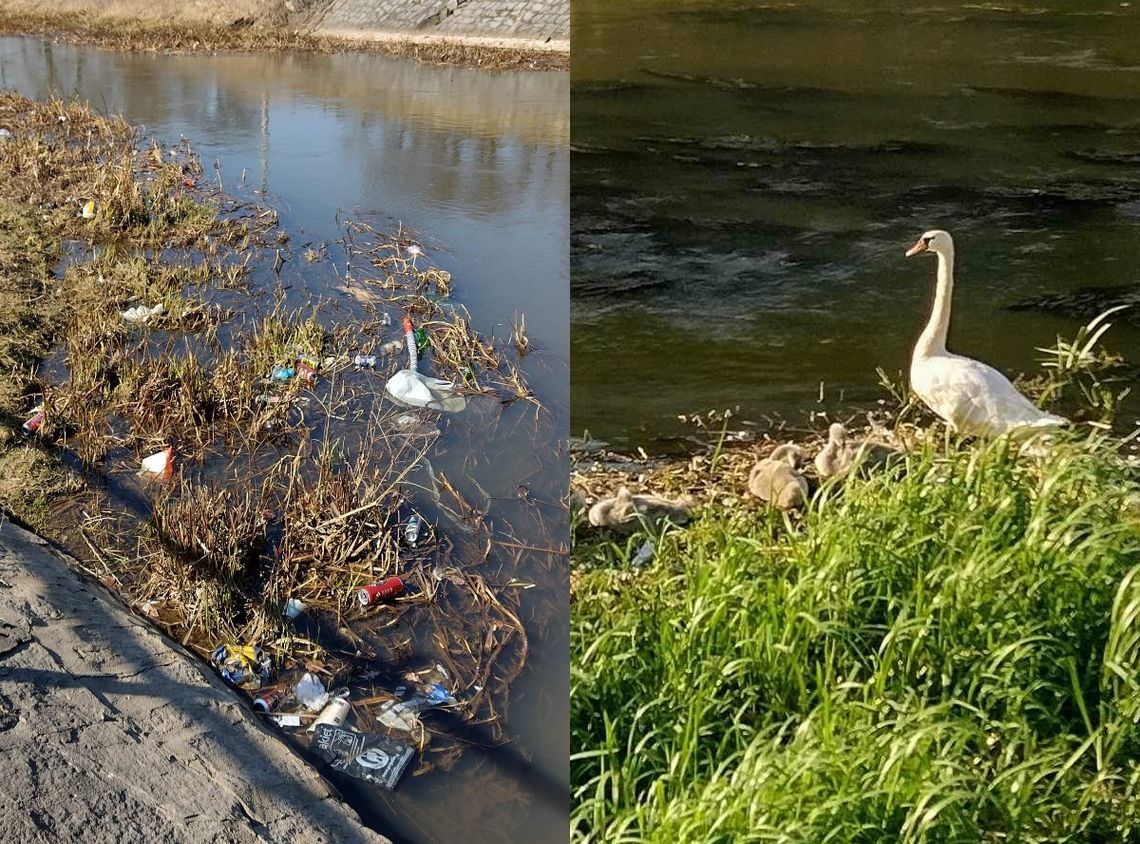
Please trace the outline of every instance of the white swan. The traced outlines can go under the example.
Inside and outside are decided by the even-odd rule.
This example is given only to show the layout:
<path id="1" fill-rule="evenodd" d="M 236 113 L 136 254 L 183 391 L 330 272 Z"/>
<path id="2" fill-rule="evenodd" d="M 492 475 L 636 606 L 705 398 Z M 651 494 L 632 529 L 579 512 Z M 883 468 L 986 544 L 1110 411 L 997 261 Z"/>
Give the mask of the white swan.
<path id="1" fill-rule="evenodd" d="M 960 434 L 991 438 L 1018 431 L 1024 434 L 1033 429 L 1050 428 L 1068 424 L 1065 418 L 1041 410 L 1017 390 L 1003 374 L 979 361 L 950 353 L 946 348 L 953 282 L 954 245 L 950 234 L 941 230 L 931 230 L 924 233 L 906 253 L 908 257 L 929 251 L 935 253 L 938 259 L 936 292 L 931 316 L 914 349 L 910 371 L 911 387 L 923 402 Z"/>

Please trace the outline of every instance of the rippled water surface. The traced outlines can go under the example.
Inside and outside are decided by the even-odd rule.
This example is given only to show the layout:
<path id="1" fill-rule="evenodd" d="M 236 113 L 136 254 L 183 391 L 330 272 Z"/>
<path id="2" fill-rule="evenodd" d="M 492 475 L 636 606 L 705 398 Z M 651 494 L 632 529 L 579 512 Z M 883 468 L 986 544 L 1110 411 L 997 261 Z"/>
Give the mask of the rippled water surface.
<path id="1" fill-rule="evenodd" d="M 433 464 L 491 503 L 492 531 L 511 523 L 514 539 L 541 549 L 565 543 L 566 461 L 557 448 L 568 427 L 568 87 L 567 74 L 492 73 L 417 65 L 374 56 L 277 54 L 200 56 L 132 55 L 12 38 L 0 40 L 0 85 L 34 97 L 77 95 L 172 145 L 185 135 L 200 154 L 208 179 L 221 180 L 226 190 L 252 196 L 280 211 L 281 225 L 297 247 L 280 273 L 290 302 L 322 299 L 347 318 L 361 307 L 336 293 L 338 247 L 345 219 L 365 217 L 382 225 L 401 223 L 423 233 L 434 263 L 453 273 L 456 300 L 469 308 L 478 331 L 508 338 L 515 313 L 523 314 L 535 351 L 521 362 L 547 417 L 543 430 L 557 433 L 541 439 L 518 438 L 535 406 L 522 401 L 504 410 L 498 424 L 480 430 L 488 417 L 470 413 L 452 419 Z M 565 569 L 522 553 L 493 552 L 517 567 L 517 575 L 538 587 L 527 591 L 523 607 L 530 648 L 527 670 L 513 685 L 506 731 L 515 741 L 499 749 L 472 747 L 452 771 L 407 778 L 392 796 L 344 784 L 354 805 L 377 827 L 402 842 L 559 840 L 566 836 L 568 779 L 568 590 Z M 329 244 L 330 259 L 309 264 L 299 258 L 306 244 Z M 536 503 L 530 516 L 518 514 L 523 483 Z M 472 442 L 479 448 L 479 459 L 468 460 Z M 415 501 L 429 515 L 431 504 Z"/>
<path id="2" fill-rule="evenodd" d="M 875 369 L 902 372 L 931 304 L 934 262 L 902 255 L 924 229 L 942 227 L 954 234 L 959 254 L 950 347 L 1010 371 L 1034 369 L 1039 347 L 1073 334 L 1094 306 L 1015 310 L 1011 306 L 1091 288 L 1113 288 L 1085 299 L 1140 301 L 1140 6 L 1116 3 L 956 4 L 899 6 L 882 2 L 725 3 L 702 0 L 576 0 L 573 6 L 572 152 L 572 429 L 621 442 L 658 444 L 685 431 L 676 414 L 739 405 L 752 420 L 775 414 L 797 423 L 812 409 L 870 405 L 881 396 Z M 1140 306 L 1108 335 L 1110 348 L 1140 358 Z M 1129 419 L 1140 415 L 1134 398 Z"/>

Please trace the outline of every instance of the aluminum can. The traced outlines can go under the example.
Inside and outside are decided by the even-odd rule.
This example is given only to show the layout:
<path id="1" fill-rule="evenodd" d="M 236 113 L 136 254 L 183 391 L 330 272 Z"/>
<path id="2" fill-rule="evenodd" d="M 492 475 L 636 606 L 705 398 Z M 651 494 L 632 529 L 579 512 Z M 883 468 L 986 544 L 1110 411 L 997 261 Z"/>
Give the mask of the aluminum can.
<path id="1" fill-rule="evenodd" d="M 404 588 L 403 581 L 398 577 L 392 576 L 378 583 L 362 587 L 357 594 L 361 606 L 370 606 L 380 601 L 398 597 L 403 594 Z"/>

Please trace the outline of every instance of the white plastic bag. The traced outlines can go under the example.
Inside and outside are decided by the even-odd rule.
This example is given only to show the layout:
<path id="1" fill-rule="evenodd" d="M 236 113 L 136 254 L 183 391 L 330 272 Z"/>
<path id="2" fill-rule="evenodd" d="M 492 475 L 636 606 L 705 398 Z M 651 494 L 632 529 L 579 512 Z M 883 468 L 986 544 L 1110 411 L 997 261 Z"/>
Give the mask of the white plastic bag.
<path id="1" fill-rule="evenodd" d="M 296 700 L 311 711 L 317 712 L 324 708 L 329 700 L 330 696 L 320 679 L 306 672 L 296 686 L 294 690 Z"/>
<path id="2" fill-rule="evenodd" d="M 419 373 L 409 368 L 398 372 L 389 379 L 386 385 L 387 392 L 397 401 L 408 406 L 419 407 L 453 413 L 465 410 L 466 402 L 464 397 L 455 393 L 455 387 L 453 383 Z"/>

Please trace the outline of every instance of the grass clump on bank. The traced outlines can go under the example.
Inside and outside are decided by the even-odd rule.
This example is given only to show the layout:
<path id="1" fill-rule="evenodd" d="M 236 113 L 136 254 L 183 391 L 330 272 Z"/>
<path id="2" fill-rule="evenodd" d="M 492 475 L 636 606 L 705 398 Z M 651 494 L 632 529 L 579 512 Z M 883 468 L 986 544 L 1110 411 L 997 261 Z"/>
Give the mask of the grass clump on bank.
<path id="1" fill-rule="evenodd" d="M 908 457 L 905 475 L 852 479 L 841 489 L 825 486 L 801 521 L 707 506 L 688 530 L 659 538 L 655 563 L 640 573 L 621 568 L 637 543 L 578 542 L 572 596 L 573 838 L 580 841 L 1123 841 L 1140 832 L 1140 509 L 1140 480 L 1111 437 L 1059 443 L 1041 460 L 1020 459 L 1005 443 L 943 453 L 930 444 Z"/>

